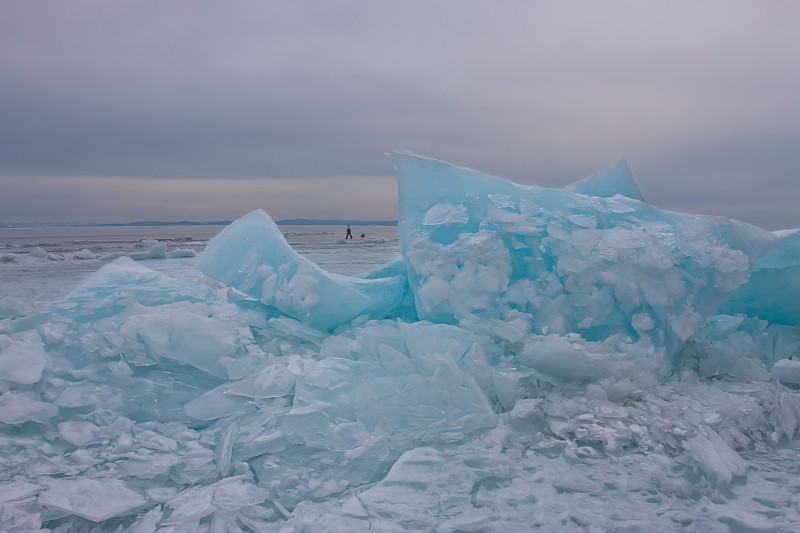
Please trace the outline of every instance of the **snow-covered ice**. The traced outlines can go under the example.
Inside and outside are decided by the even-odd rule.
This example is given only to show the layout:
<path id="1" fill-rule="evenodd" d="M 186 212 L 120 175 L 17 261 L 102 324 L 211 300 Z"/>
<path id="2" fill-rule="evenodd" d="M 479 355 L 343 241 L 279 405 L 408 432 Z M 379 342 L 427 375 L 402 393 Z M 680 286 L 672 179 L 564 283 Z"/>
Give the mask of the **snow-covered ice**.
<path id="1" fill-rule="evenodd" d="M 561 190 L 525 186 L 405 152 L 392 155 L 399 177 L 399 241 L 387 233 L 345 243 L 341 234 L 320 232 L 312 243 L 292 233 L 282 234 L 263 210 L 248 214 L 202 246 L 143 237 L 130 246 L 55 248 L 42 243 L 3 252 L 1 265 L 22 288 L 0 298 L 0 531 L 532 531 L 791 531 L 799 529 L 800 327 L 796 305 L 797 232 L 770 232 L 723 218 L 667 212 L 645 203 L 624 161 Z M 40 278 L 58 279 L 69 291 L 38 285 Z M 53 298 L 30 298 L 34 287 Z"/>

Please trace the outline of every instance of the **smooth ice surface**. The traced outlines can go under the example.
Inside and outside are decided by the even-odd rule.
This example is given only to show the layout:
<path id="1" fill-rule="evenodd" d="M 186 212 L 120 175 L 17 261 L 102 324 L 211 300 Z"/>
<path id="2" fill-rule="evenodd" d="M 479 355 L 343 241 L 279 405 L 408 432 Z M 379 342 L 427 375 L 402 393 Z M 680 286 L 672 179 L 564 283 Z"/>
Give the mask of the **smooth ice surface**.
<path id="1" fill-rule="evenodd" d="M 742 314 L 763 319 L 775 324 L 800 325 L 800 285 L 797 281 L 800 277 L 800 229 L 775 232 L 778 240 L 774 247 L 763 256 L 750 276 L 748 282 L 729 295 L 720 305 L 718 312 L 728 314 Z"/>
<path id="2" fill-rule="evenodd" d="M 1 260 L 0 310 L 0 531 L 240 532 L 289 531 L 797 531 L 800 527 L 797 492 L 800 415 L 800 331 L 794 326 L 745 313 L 705 315 L 713 300 L 745 278 L 757 259 L 753 243 L 768 246 L 773 237 L 751 227 L 720 219 L 665 213 L 624 196 L 613 172 L 600 173 L 592 188 L 576 192 L 527 188 L 466 173 L 442 199 L 440 185 L 429 179 L 432 205 L 403 219 L 419 240 L 403 243 L 403 259 L 393 229 L 355 230 L 375 238 L 343 242 L 343 228 L 283 228 L 291 250 L 261 214 L 219 236 L 232 247 L 227 265 L 223 246 L 210 246 L 205 257 L 232 277 L 232 284 L 201 274 L 194 254 L 175 253 L 190 242 L 172 233 L 165 253 L 157 234 L 53 248 L 42 241 L 11 245 Z M 315 272 L 311 278 L 286 277 L 303 294 L 331 299 L 354 290 L 373 304 L 345 319 L 338 308 L 329 328 L 314 324 L 315 316 L 235 285 L 283 262 Z M 394 280 L 392 303 L 377 313 L 384 294 L 359 293 L 362 279 Z M 442 280 L 422 286 L 413 275 L 421 263 Z M 663 364 L 672 338 L 678 339 L 672 367 Z"/>
<path id="3" fill-rule="evenodd" d="M 457 323 L 475 318 L 520 322 L 523 330 L 544 334 L 578 333 L 588 341 L 603 341 L 617 335 L 633 340 L 644 352 L 655 350 L 674 360 L 686 340 L 697 330 L 728 293 L 742 284 L 763 253 L 771 247 L 775 239 L 770 233 L 745 224 L 715 217 L 668 212 L 622 196 L 611 198 L 591 197 L 567 191 L 520 186 L 505 180 L 410 153 L 391 154 L 399 178 L 399 236 L 419 317 L 437 322 Z"/>
<path id="4" fill-rule="evenodd" d="M 375 279 L 355 279 L 327 272 L 298 254 L 290 247 L 274 222 L 263 210 L 257 210 L 239 219 L 210 241 L 198 263 L 199 269 L 211 278 L 222 281 L 270 306 L 322 330 L 330 330 L 357 317 L 384 318 L 399 302 L 402 294 L 403 280 L 398 277 Z"/>

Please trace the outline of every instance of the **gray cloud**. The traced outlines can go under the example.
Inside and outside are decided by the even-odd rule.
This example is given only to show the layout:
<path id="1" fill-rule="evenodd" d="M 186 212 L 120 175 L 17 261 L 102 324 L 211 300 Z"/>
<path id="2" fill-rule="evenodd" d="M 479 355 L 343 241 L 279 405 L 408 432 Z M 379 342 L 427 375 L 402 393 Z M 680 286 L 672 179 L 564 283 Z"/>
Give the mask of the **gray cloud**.
<path id="1" fill-rule="evenodd" d="M 232 2 L 78 1 L 1 4 L 0 14 L 0 176 L 6 176 L 0 213 L 10 212 L 19 177 L 63 179 L 77 187 L 89 176 L 137 179 L 142 189 L 158 190 L 157 181 L 183 179 L 187 188 L 202 180 L 216 181 L 221 191 L 229 180 L 286 180 L 299 193 L 309 188 L 309 179 L 361 176 L 384 182 L 392 178 L 384 151 L 402 147 L 530 184 L 558 186 L 592 173 L 626 156 L 650 202 L 672 209 L 723 214 L 771 227 L 800 226 L 792 205 L 798 198 L 800 123 L 799 8 L 784 2 L 581 2 L 575 3 L 485 2 Z M 25 215 L 41 220 L 53 217 L 31 204 Z M 261 187 L 245 184 L 236 189 L 248 197 Z M 348 205 L 339 216 L 356 216 L 360 206 Z M 215 202 L 212 197 L 195 199 L 200 207 Z M 225 218 L 239 216 L 233 202 Z M 151 210 L 144 198 L 134 208 Z"/>

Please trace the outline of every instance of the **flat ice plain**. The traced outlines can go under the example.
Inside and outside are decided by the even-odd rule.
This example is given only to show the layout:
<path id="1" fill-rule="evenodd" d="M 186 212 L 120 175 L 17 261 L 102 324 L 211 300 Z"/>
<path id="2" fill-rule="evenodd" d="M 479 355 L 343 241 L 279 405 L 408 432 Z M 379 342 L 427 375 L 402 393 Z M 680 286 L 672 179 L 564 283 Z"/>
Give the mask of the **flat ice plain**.
<path id="1" fill-rule="evenodd" d="M 728 219 L 666 212 L 644 202 L 624 162 L 562 190 L 527 187 L 406 152 L 391 155 L 400 181 L 399 227 L 368 229 L 366 238 L 344 243 L 342 228 L 278 228 L 264 211 L 251 213 L 224 229 L 172 229 L 161 235 L 105 236 L 83 246 L 75 239 L 45 240 L 0 230 L 0 362 L 0 531 L 532 531 L 795 531 L 800 529 L 800 463 L 796 438 L 800 420 L 800 313 L 797 306 L 800 232 L 769 232 Z"/>

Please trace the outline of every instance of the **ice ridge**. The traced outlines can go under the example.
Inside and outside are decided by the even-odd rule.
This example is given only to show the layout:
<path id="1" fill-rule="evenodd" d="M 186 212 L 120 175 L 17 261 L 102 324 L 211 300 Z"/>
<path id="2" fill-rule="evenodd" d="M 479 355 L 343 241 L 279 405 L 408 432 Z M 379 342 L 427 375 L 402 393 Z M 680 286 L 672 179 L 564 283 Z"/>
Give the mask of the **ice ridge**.
<path id="1" fill-rule="evenodd" d="M 372 279 L 352 278 L 327 272 L 293 250 L 276 225 L 264 210 L 255 210 L 229 225 L 219 234 L 210 240 L 198 263 L 200 271 L 290 316 L 322 330 L 331 331 L 340 325 L 357 318 L 384 318 L 400 301 L 404 281 L 400 276 Z"/>

